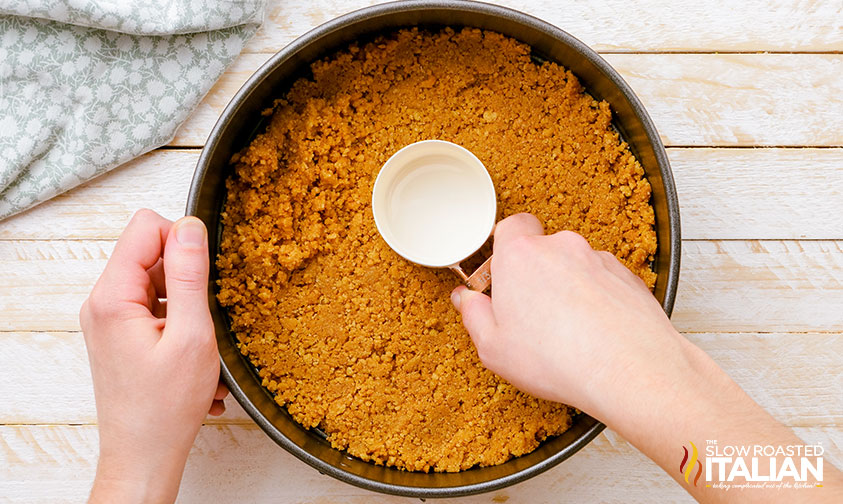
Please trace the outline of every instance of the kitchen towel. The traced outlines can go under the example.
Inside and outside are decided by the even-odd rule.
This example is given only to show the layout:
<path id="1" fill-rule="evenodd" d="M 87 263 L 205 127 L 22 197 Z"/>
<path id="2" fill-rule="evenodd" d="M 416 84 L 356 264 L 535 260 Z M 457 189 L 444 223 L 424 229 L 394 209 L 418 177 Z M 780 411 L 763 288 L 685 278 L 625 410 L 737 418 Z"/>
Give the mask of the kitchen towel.
<path id="1" fill-rule="evenodd" d="M 0 220 L 52 197 L 170 141 L 175 132 L 256 31 L 263 20 L 266 0 L 0 0 Z"/>

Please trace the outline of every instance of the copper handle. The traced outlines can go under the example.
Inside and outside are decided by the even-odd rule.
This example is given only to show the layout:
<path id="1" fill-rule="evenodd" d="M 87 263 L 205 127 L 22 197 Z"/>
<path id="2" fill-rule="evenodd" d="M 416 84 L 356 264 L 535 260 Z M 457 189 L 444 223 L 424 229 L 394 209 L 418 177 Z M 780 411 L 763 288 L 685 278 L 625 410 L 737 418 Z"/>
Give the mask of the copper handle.
<path id="1" fill-rule="evenodd" d="M 459 264 L 450 267 L 461 279 L 468 288 L 475 291 L 483 292 L 489 288 L 492 280 L 491 267 L 492 255 L 486 261 L 473 272 L 470 276 L 466 274 Z"/>

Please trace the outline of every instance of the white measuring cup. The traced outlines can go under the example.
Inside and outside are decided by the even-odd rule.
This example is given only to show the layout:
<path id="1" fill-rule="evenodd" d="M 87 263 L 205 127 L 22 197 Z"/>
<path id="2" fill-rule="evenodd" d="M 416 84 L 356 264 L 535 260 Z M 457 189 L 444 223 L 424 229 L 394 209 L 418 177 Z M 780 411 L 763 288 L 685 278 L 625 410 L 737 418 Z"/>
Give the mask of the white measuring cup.
<path id="1" fill-rule="evenodd" d="M 494 228 L 497 210 L 495 189 L 488 172 L 480 160 L 468 150 L 454 143 L 438 140 L 426 140 L 407 145 L 390 157 L 380 170 L 373 188 L 372 209 L 377 229 L 386 242 L 396 253 L 416 264 L 437 268 L 448 267 L 458 275 L 469 289 L 483 292 L 491 285 L 490 257 L 471 276 L 465 273 L 459 263 L 473 255 L 488 239 Z"/>

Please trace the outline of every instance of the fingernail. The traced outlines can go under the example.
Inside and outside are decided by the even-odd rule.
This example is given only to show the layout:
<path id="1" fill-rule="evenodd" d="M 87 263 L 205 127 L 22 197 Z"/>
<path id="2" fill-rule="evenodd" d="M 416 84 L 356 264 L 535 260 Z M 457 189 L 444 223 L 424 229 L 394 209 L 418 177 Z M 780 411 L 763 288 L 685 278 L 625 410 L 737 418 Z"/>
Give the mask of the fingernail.
<path id="1" fill-rule="evenodd" d="M 191 246 L 200 246 L 204 245 L 206 238 L 206 232 L 205 227 L 201 220 L 195 217 L 188 217 L 181 220 L 177 225 L 175 232 L 176 238 L 180 244 Z"/>
<path id="2" fill-rule="evenodd" d="M 460 293 L 456 290 L 454 290 L 451 294 L 450 298 L 451 298 L 452 303 L 457 310 L 459 310 L 461 299 Z"/>

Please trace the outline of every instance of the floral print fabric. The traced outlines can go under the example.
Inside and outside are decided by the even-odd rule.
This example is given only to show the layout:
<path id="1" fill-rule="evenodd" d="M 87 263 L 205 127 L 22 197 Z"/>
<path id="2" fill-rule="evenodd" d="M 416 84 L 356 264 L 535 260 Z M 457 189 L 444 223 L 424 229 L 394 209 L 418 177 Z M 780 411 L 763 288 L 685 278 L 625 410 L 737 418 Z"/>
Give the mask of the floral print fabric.
<path id="1" fill-rule="evenodd" d="M 187 0 L 115 1 L 69 0 L 0 0 L 0 220 L 56 195 L 173 139 L 174 133 L 255 32 L 263 18 L 265 0 L 237 1 Z"/>

